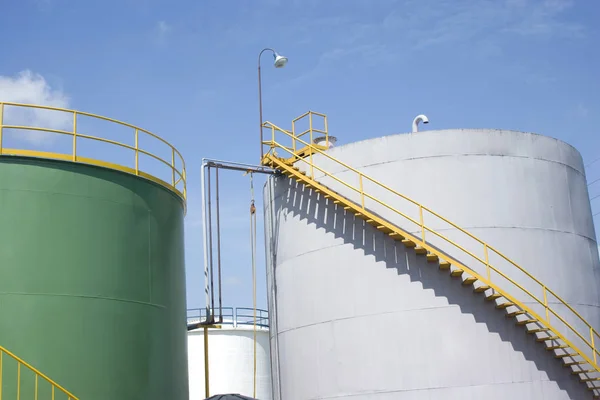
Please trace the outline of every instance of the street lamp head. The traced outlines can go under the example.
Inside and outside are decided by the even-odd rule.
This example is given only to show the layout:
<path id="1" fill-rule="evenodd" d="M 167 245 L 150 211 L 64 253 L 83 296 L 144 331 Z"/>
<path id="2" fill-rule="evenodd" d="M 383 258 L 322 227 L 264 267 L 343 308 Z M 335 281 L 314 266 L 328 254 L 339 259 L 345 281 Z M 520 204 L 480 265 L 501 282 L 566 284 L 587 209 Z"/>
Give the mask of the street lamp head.
<path id="1" fill-rule="evenodd" d="M 274 53 L 274 64 L 275 68 L 280 68 L 284 67 L 287 63 L 288 60 L 287 57 L 281 55 L 275 52 Z"/>

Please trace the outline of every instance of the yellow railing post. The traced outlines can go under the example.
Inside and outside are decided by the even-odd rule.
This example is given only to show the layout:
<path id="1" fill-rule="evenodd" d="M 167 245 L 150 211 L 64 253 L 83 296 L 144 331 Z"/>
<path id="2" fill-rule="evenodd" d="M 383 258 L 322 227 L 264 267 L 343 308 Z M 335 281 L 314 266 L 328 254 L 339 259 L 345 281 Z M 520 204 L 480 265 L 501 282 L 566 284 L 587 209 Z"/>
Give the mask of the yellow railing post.
<path id="1" fill-rule="evenodd" d="M 2 153 L 3 147 L 2 143 L 3 133 L 3 118 L 4 104 L 2 103 L 0 103 L 0 156 Z M 0 400 L 1 398 L 1 392 L 0 394 Z"/>
<path id="2" fill-rule="evenodd" d="M 312 146 L 313 140 L 313 116 L 312 112 L 309 112 L 309 138 L 310 138 L 309 142 Z"/>
<path id="3" fill-rule="evenodd" d="M 546 321 L 549 322 L 549 310 L 547 298 L 547 291 L 546 286 L 542 286 L 543 290 L 544 305 L 545 309 Z"/>
<path id="4" fill-rule="evenodd" d="M 17 400 L 20 400 L 20 389 L 21 377 L 21 364 L 19 361 L 17 364 Z"/>
<path id="5" fill-rule="evenodd" d="M 35 387 L 34 396 L 34 400 L 37 400 L 38 398 L 38 376 L 39 376 L 36 372 L 35 377 Z"/>
<path id="6" fill-rule="evenodd" d="M 171 162 L 172 174 L 172 186 L 175 187 L 175 151 L 174 147 L 170 147 L 172 148 L 172 158 Z"/>
<path id="7" fill-rule="evenodd" d="M 77 141 L 76 143 L 77 135 L 77 112 L 73 112 L 73 152 L 72 156 L 74 162 L 77 161 Z"/>
<path id="8" fill-rule="evenodd" d="M 424 222 L 423 207 L 420 203 L 419 205 L 419 209 L 420 223 L 421 228 L 422 238 L 423 243 L 425 243 L 425 233 Z"/>
<path id="9" fill-rule="evenodd" d="M 489 259 L 488 248 L 487 244 L 484 244 L 484 255 L 486 267 L 486 270 L 488 281 L 491 281 L 491 272 L 489 264 Z"/>
<path id="10" fill-rule="evenodd" d="M 359 174 L 359 186 L 361 198 L 361 204 L 363 211 L 365 208 L 365 199 L 363 187 L 363 183 L 362 174 Z"/>
<path id="11" fill-rule="evenodd" d="M 0 400 L 2 400 L 2 387 L 3 367 L 3 352 L 4 351 L 0 350 Z"/>
<path id="12" fill-rule="evenodd" d="M 139 175 L 139 141 L 138 143 L 139 137 L 139 132 L 137 128 L 135 130 L 135 171 L 136 175 Z"/>
<path id="13" fill-rule="evenodd" d="M 590 326 L 591 345 L 593 353 L 594 364 L 598 365 L 597 364 L 597 356 L 595 346 L 594 332 L 592 327 Z"/>
<path id="14" fill-rule="evenodd" d="M 295 156 L 296 150 L 296 140 L 295 125 L 295 121 L 292 121 L 292 148 Z M 274 136 L 274 128 L 272 125 L 273 137 L 273 141 L 275 141 Z"/>
<path id="15" fill-rule="evenodd" d="M 329 140 L 328 129 L 327 116 L 324 116 L 324 127 L 326 138 L 326 144 L 328 148 L 329 146 Z"/>

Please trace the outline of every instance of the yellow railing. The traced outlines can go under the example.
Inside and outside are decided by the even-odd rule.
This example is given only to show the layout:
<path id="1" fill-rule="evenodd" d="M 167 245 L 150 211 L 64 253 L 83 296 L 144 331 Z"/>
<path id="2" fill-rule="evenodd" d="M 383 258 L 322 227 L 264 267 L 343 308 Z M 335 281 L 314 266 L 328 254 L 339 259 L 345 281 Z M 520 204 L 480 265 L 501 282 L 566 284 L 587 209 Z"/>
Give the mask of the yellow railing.
<path id="1" fill-rule="evenodd" d="M 187 195 L 185 162 L 179 151 L 169 143 L 160 137 L 142 128 L 113 119 L 89 113 L 74 110 L 45 106 L 5 102 L 0 102 L 0 155 L 12 155 L 49 158 L 82 163 L 96 165 L 118 170 L 146 178 L 173 191 L 185 201 Z M 6 148 L 3 144 L 3 139 L 7 129 L 44 132 L 72 136 L 72 142 L 70 152 L 60 153 Z M 69 130 L 34 126 L 4 124 L 8 112 L 12 109 L 18 111 L 32 110 L 37 111 L 44 110 L 70 114 L 71 127 Z M 81 156 L 78 152 L 78 142 L 84 139 L 105 143 L 132 151 L 131 166 L 126 166 L 119 164 Z M 133 145 L 83 133 L 78 130 L 78 117 L 87 117 L 116 124 L 131 130 Z M 144 167 L 140 165 L 140 155 L 148 156 L 169 168 L 170 182 L 143 171 Z M 141 137 L 150 137 L 159 141 L 168 148 L 170 159 L 166 159 L 142 148 L 139 143 Z"/>
<path id="2" fill-rule="evenodd" d="M 23 400 L 27 399 L 38 400 L 78 400 L 78 398 L 67 390 L 29 364 L 6 349 L 0 346 L 0 400 Z M 7 367 L 12 364 L 10 369 Z M 9 377 L 14 379 L 6 379 Z"/>
<path id="3" fill-rule="evenodd" d="M 600 335 L 575 309 L 533 275 L 494 247 L 427 207 L 337 159 L 321 149 L 294 136 L 293 132 L 281 128 L 270 122 L 265 122 L 263 127 L 271 130 L 271 140 L 266 140 L 262 143 L 271 147 L 262 162 L 268 162 L 269 157 L 275 157 L 281 161 L 286 158 L 276 153 L 276 149 L 281 149 L 291 154 L 293 160 L 304 163 L 307 167 L 306 176 L 315 181 L 315 170 L 319 171 L 323 176 L 336 182 L 356 195 L 356 201 L 349 200 L 357 207 L 386 221 L 390 220 L 365 207 L 365 202 L 369 201 L 385 210 L 410 222 L 417 228 L 418 236 L 404 229 L 402 234 L 411 236 L 414 242 L 428 249 L 439 250 L 439 245 L 432 245 L 432 239 L 427 239 L 426 233 L 430 233 L 455 249 L 477 261 L 485 270 L 485 277 L 456 259 L 447 256 L 449 262 L 460 265 L 466 272 L 497 291 L 553 331 L 570 347 L 600 372 L 597 360 L 599 352 L 595 346 Z M 358 183 L 352 184 L 335 176 L 313 162 L 312 157 L 299 157 L 290 147 L 284 146 L 277 141 L 275 136 L 280 133 L 289 138 L 311 148 L 310 154 L 317 154 L 337 165 L 343 167 L 345 173 L 352 173 Z M 449 238 L 425 222 L 428 217 L 433 217 L 459 231 L 479 246 L 482 255 L 478 255 L 464 246 Z M 539 294 L 536 295 L 492 264 L 490 260 L 494 255 L 505 261 L 516 270 L 529 280 L 530 284 L 538 289 Z M 375 196 L 370 194 L 364 189 L 366 185 L 374 185 L 380 194 L 382 189 L 399 201 L 404 201 L 413 206 L 414 218 L 381 200 L 381 195 Z M 514 286 L 520 293 L 525 294 L 529 301 L 517 298 L 498 285 L 500 278 Z M 591 353 L 586 354 L 565 335 L 571 334 L 578 338 Z M 532 309 L 531 304 L 538 304 L 545 315 L 543 317 Z M 569 315 L 560 314 L 556 309 L 557 305 L 562 306 Z M 566 330 L 560 330 L 554 325 L 560 320 Z M 580 324 L 585 330 L 575 328 L 572 324 Z M 348 199 L 348 195 L 340 195 L 344 198 Z M 448 251 L 441 251 L 447 255 Z M 332 191 L 332 196 L 337 193 Z"/>

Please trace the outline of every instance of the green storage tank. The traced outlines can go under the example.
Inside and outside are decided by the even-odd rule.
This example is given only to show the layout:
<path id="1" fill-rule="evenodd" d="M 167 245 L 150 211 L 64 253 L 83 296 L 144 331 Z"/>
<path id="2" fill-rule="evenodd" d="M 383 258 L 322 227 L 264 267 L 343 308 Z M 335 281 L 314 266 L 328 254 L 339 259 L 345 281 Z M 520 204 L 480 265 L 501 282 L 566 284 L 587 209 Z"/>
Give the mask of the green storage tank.
<path id="1" fill-rule="evenodd" d="M 183 222 L 185 202 L 180 193 L 151 180 L 112 168 L 54 159 L 21 156 L 13 150 L 12 155 L 0 155 L 0 345 L 17 355 L 67 389 L 81 400 L 188 400 L 186 307 Z M 2 399 L 16 398 L 15 371 L 4 358 Z M 20 393 L 21 399 L 34 399 L 33 375 L 22 372 Z M 56 392 L 56 400 L 68 398 Z M 51 397 L 39 395 L 40 400 Z"/>

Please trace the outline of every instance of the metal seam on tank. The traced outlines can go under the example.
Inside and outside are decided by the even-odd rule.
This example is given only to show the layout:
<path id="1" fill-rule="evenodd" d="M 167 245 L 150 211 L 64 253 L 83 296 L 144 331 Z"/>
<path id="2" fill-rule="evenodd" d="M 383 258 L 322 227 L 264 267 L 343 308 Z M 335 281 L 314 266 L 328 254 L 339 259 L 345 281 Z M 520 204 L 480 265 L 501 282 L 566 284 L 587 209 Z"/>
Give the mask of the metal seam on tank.
<path id="1" fill-rule="evenodd" d="M 435 310 L 452 308 L 456 308 L 460 309 L 460 306 L 456 304 L 447 304 L 442 306 L 431 306 L 425 307 L 391 311 L 387 311 L 376 313 L 364 314 L 345 317 L 331 319 L 312 323 L 298 326 L 287 329 L 282 329 L 277 332 L 279 334 L 285 333 L 296 330 L 310 327 L 318 325 L 326 324 L 334 322 L 368 317 L 384 315 L 398 314 L 402 313 L 413 312 L 430 311 Z M 417 282 L 411 282 L 411 284 L 417 284 Z"/>
<path id="2" fill-rule="evenodd" d="M 343 243 L 337 243 L 330 246 L 321 247 L 303 252 L 299 253 L 295 253 L 292 257 L 288 258 L 283 258 L 279 257 L 278 265 L 282 264 L 287 260 L 317 252 L 349 244 L 345 242 Z M 483 229 L 514 229 L 523 230 L 532 229 L 548 231 L 555 233 L 569 234 L 589 240 L 594 243 L 596 243 L 594 240 L 584 235 L 576 234 L 578 233 L 566 232 L 542 228 L 531 228 L 509 227 L 483 227 Z M 446 229 L 437 229 L 437 231 L 458 231 L 452 228 Z M 464 230 L 474 229 L 478 229 L 473 227 L 465 227 Z M 374 230 L 370 233 L 381 233 L 381 235 L 386 235 L 379 231 L 374 231 Z M 417 234 L 418 232 L 420 235 L 420 231 L 413 232 L 409 231 L 409 233 Z"/>
<path id="3" fill-rule="evenodd" d="M 419 136 L 451 133 L 484 134 L 494 133 L 495 134 L 504 134 L 502 133 L 525 135 L 533 136 L 537 140 L 541 138 L 556 142 L 555 145 L 562 147 L 567 147 L 573 150 L 577 154 L 581 156 L 579 152 L 575 146 L 569 143 L 556 138 L 538 133 L 494 128 L 477 128 L 473 129 L 463 128 L 447 129 L 443 129 L 420 132 L 417 133 L 407 132 L 386 134 L 378 137 L 368 138 L 345 144 L 338 144 L 331 152 L 333 153 L 343 151 L 350 146 L 368 144 L 373 141 L 406 135 L 411 136 Z"/>
<path id="4" fill-rule="evenodd" d="M 577 236 L 591 241 L 596 244 L 596 240 L 594 238 L 575 232 L 561 230 L 557 229 L 537 227 L 517 226 L 461 226 L 464 230 L 487 229 L 485 230 L 498 229 L 504 229 L 527 230 L 538 230 L 569 235 Z M 436 231 L 442 232 L 443 231 L 459 231 L 455 228 L 436 228 Z M 409 233 L 415 234 L 419 234 L 422 232 L 419 230 L 417 231 L 409 231 Z"/>
<path id="5" fill-rule="evenodd" d="M 54 163 L 58 163 L 74 165 L 78 168 L 87 168 L 100 169 L 107 172 L 121 174 L 134 179 L 141 179 L 146 183 L 150 184 L 164 191 L 178 200 L 181 206 L 184 207 L 184 200 L 173 191 L 159 184 L 140 175 L 140 176 L 109 168 L 83 163 L 74 163 L 71 161 L 46 159 L 42 158 L 28 157 L 10 156 L 12 160 L 0 160 L 0 163 L 17 164 L 25 164 L 18 161 L 30 160 L 34 160 L 40 164 L 46 163 L 51 165 Z M 76 171 L 68 171 L 75 174 L 79 173 Z M 18 191 L 21 189 L 10 189 L 12 191 Z M 42 191 L 45 193 L 54 193 L 47 191 Z M 39 192 L 35 190 L 28 190 L 34 192 Z M 80 196 L 84 198 L 88 196 Z M 74 193 L 73 196 L 77 196 Z M 9 190 L 7 189 L 1 189 L 4 190 Z M 118 204 L 122 204 L 117 202 L 116 202 Z"/>
<path id="6" fill-rule="evenodd" d="M 121 205 L 132 206 L 131 203 L 120 202 L 105 198 L 95 196 L 91 196 L 83 195 L 75 193 L 55 192 L 50 191 L 46 190 L 30 190 L 7 188 L 1 188 L 0 192 L 20 192 L 41 193 L 69 197 L 83 198 L 90 200 L 99 201 Z M 146 208 L 142 206 L 136 205 L 136 207 L 141 208 L 147 211 L 151 211 Z"/>
<path id="7" fill-rule="evenodd" d="M 163 305 L 145 302 L 135 300 L 106 297 L 101 296 L 81 295 L 70 294 L 50 293 L 39 293 L 7 292 L 0 292 L 0 296 L 5 295 L 11 295 L 34 296 L 62 297 L 70 297 L 91 299 L 95 299 L 113 301 L 131 303 L 145 305 L 164 309 L 167 307 Z"/>
<path id="8" fill-rule="evenodd" d="M 447 389 L 454 390 L 458 388 L 493 388 L 497 386 L 504 385 L 527 384 L 536 385 L 543 381 L 549 384 L 556 382 L 572 382 L 572 377 L 566 374 L 565 377 L 557 379 L 539 380 L 514 380 L 503 382 L 496 382 L 489 384 L 467 384 L 456 386 L 446 385 L 448 386 L 425 387 L 402 389 L 380 390 L 371 390 L 355 392 L 348 392 L 330 396 L 322 396 L 309 398 L 306 400 L 316 400 L 335 399 L 348 397 L 394 393 L 419 392 L 441 391 Z"/>
<path id="9" fill-rule="evenodd" d="M 424 159 L 450 157 L 466 157 L 470 156 L 485 157 L 506 157 L 524 159 L 529 159 L 561 165 L 571 169 L 585 177 L 584 171 L 581 171 L 573 166 L 559 161 L 536 157 L 499 154 L 477 153 L 465 154 L 454 154 L 432 155 L 419 157 L 405 158 L 379 162 L 377 163 L 360 165 L 360 166 L 353 165 L 354 168 L 360 171 L 364 168 L 394 163 Z M 350 171 L 347 169 L 341 169 L 331 174 L 334 176 L 340 173 Z M 324 175 L 320 174 L 316 177 L 321 177 Z"/>
<path id="10" fill-rule="evenodd" d="M 381 312 L 377 313 L 364 314 L 330 319 L 296 326 L 286 329 L 281 329 L 277 331 L 277 335 L 278 335 L 298 330 L 320 325 L 333 323 L 339 321 L 344 321 L 354 319 L 359 319 L 376 316 L 397 314 L 428 311 L 453 308 L 458 308 L 463 315 L 469 315 L 462 312 L 462 308 L 457 304 L 451 303 L 441 306 L 432 306 L 399 310 Z M 600 305 L 592 305 L 576 303 L 569 303 L 570 305 L 587 306 L 591 308 L 600 308 Z M 434 296 L 440 298 L 445 298 L 445 296 L 438 296 Z M 549 304 L 556 304 L 553 302 L 549 301 Z M 415 284 L 418 282 L 411 282 L 411 284 Z M 535 304 L 539 305 L 539 303 L 531 303 Z"/>

